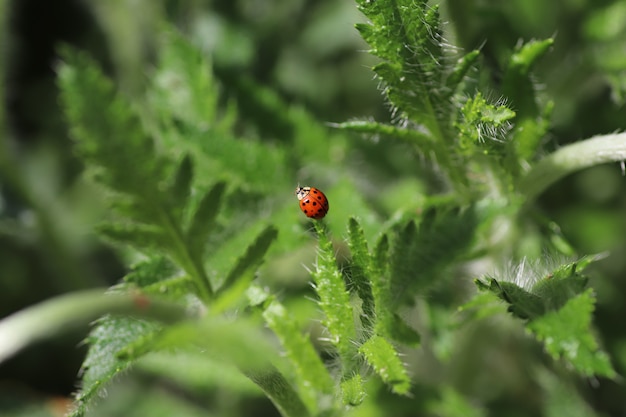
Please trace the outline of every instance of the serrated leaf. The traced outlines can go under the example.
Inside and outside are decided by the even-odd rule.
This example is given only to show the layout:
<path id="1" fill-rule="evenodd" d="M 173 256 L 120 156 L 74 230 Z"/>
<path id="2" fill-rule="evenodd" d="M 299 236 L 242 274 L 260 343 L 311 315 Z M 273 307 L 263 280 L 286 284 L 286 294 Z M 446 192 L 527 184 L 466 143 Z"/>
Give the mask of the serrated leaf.
<path id="1" fill-rule="evenodd" d="M 319 395 L 330 395 L 334 390 L 334 382 L 312 344 L 309 336 L 302 333 L 298 324 L 278 301 L 272 301 L 263 312 L 263 316 L 269 326 L 278 337 L 285 351 L 286 356 L 292 365 L 294 370 L 298 389 L 303 400 L 312 414 L 316 414 L 318 404 L 321 399 Z"/>
<path id="2" fill-rule="evenodd" d="M 364 356 L 367 362 L 381 378 L 384 382 L 390 386 L 393 392 L 403 395 L 408 394 L 410 387 L 410 379 L 394 347 L 382 337 L 374 335 L 359 348 L 359 352 Z"/>
<path id="3" fill-rule="evenodd" d="M 99 320 L 96 326 L 87 338 L 87 342 L 90 346 L 88 353 L 82 366 L 81 388 L 76 397 L 75 408 L 70 415 L 74 417 L 82 416 L 91 402 L 97 398 L 102 391 L 106 389 L 109 382 L 121 373 L 125 371 L 132 361 L 121 359 L 116 354 L 140 338 L 155 334 L 161 327 L 151 322 L 125 317 L 106 317 Z"/>
<path id="4" fill-rule="evenodd" d="M 610 362 L 608 355 L 600 349 L 594 337 L 590 327 L 595 303 L 595 298 L 591 289 L 569 300 L 561 309 L 549 313 L 529 323 L 527 327 L 538 339 L 543 342 L 546 350 L 554 359 L 563 359 L 573 366 L 578 372 L 585 376 L 591 376 L 596 375 L 614 378 L 616 374 Z"/>
<path id="5" fill-rule="evenodd" d="M 253 243 L 249 245 L 245 252 L 236 262 L 224 280 L 218 291 L 221 294 L 230 289 L 236 280 L 241 280 L 247 274 L 255 271 L 262 261 L 270 246 L 278 236 L 278 230 L 272 225 L 268 225 L 257 237 Z"/>
<path id="6" fill-rule="evenodd" d="M 488 103 L 481 93 L 477 93 L 474 97 L 468 99 L 463 106 L 461 110 L 462 119 L 455 124 L 461 135 L 461 146 L 473 152 L 478 145 L 481 152 L 498 152 L 500 155 L 506 151 L 504 138 L 510 127 L 510 121 L 515 117 L 515 113 L 504 105 L 492 104 Z"/>
<path id="7" fill-rule="evenodd" d="M 436 283 L 442 282 L 441 278 L 446 266 L 453 262 L 460 255 L 470 248 L 478 221 L 472 208 L 464 209 L 441 207 L 431 207 L 424 214 L 418 229 L 414 222 L 410 221 L 396 236 L 390 252 L 390 269 L 391 291 L 395 300 L 410 301 L 415 294 L 427 290 Z M 388 306 L 395 310 L 398 306 Z"/>
<path id="8" fill-rule="evenodd" d="M 312 273 L 314 288 L 319 298 L 318 304 L 326 316 L 324 323 L 329 333 L 329 340 L 336 348 L 342 360 L 343 374 L 353 371 L 355 365 L 355 349 L 354 342 L 356 338 L 356 331 L 353 319 L 354 315 L 349 293 L 346 288 L 342 275 L 337 265 L 334 250 L 325 228 L 320 222 L 315 222 L 314 225 L 318 236 L 319 246 L 316 266 Z"/>
<path id="9" fill-rule="evenodd" d="M 493 278 L 488 278 L 486 283 L 480 280 L 474 280 L 480 290 L 491 292 L 509 305 L 508 311 L 517 317 L 523 319 L 528 319 L 532 320 L 546 313 L 546 307 L 543 300 L 538 296 L 511 282 L 498 280 Z"/>
<path id="10" fill-rule="evenodd" d="M 84 54 L 65 47 L 63 54 L 64 62 L 59 71 L 59 83 L 64 111 L 70 122 L 71 132 L 80 155 L 101 182 L 114 190 L 134 196 L 141 196 L 143 201 L 151 201 L 157 206 L 162 205 L 161 194 L 157 188 L 159 181 L 163 180 L 168 161 L 156 154 L 153 141 L 143 129 L 141 121 L 129 103 L 117 93 L 113 84 L 93 61 Z M 150 204 L 142 204 L 142 208 L 150 208 Z"/>
<path id="11" fill-rule="evenodd" d="M 156 72 L 152 77 L 154 87 L 152 91 L 154 95 L 153 105 L 157 108 L 161 107 L 163 114 L 172 116 L 188 124 L 206 129 L 215 121 L 217 114 L 219 90 L 213 76 L 213 68 L 206 55 L 173 29 L 163 33 L 160 45 L 159 64 Z"/>
<path id="12" fill-rule="evenodd" d="M 186 232 L 187 238 L 187 242 L 193 253 L 199 256 L 201 255 L 210 232 L 215 224 L 215 220 L 218 214 L 226 187 L 225 182 L 219 182 L 214 185 L 212 189 L 201 198 L 195 211 L 192 215 Z"/>
<path id="13" fill-rule="evenodd" d="M 351 253 L 350 276 L 350 281 L 362 303 L 361 307 L 363 311 L 362 321 L 367 327 L 371 327 L 371 323 L 374 319 L 375 315 L 375 310 L 374 299 L 372 293 L 370 277 L 375 273 L 373 261 L 370 254 L 363 230 L 356 219 L 350 217 L 348 226 L 349 238 L 348 242 Z"/>
<path id="14" fill-rule="evenodd" d="M 561 265 L 553 271 L 546 277 L 537 282 L 532 288 L 532 292 L 545 300 L 546 307 L 553 310 L 558 310 L 570 299 L 582 293 L 586 288 L 589 278 L 580 272 L 592 261 L 592 258 L 582 258 L 580 265 L 578 261 L 563 265 Z"/>
<path id="15" fill-rule="evenodd" d="M 132 246 L 140 251 L 148 249 L 154 249 L 167 250 L 171 245 L 171 240 L 164 230 L 157 226 L 129 223 L 107 223 L 96 226 L 96 231 L 104 237 L 114 242 Z"/>

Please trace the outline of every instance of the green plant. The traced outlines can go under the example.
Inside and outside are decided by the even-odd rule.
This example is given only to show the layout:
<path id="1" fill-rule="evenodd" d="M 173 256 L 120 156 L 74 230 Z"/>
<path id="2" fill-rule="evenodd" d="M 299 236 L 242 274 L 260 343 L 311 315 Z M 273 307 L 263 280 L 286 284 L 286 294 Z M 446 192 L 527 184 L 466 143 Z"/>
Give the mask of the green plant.
<path id="1" fill-rule="evenodd" d="M 332 125 L 336 130 L 329 134 L 300 109 L 289 108 L 277 100 L 264 102 L 266 114 L 289 123 L 295 133 L 288 143 L 268 143 L 239 136 L 237 106 L 222 102 L 208 59 L 182 36 L 162 28 L 158 60 L 143 96 L 132 98 L 103 74 L 98 65 L 84 54 L 66 47 L 59 77 L 63 106 L 87 174 L 101 186 L 112 213 L 97 229 L 103 237 L 118 245 L 131 270 L 121 283 L 105 293 L 91 291 L 53 300 L 6 319 L 0 326 L 0 340 L 12 340 L 0 350 L 1 359 L 47 333 L 38 324 L 46 316 L 48 332 L 99 318 L 87 339 L 90 346 L 73 415 L 81 416 L 111 382 L 136 362 L 153 373 L 173 377 L 184 363 L 182 385 L 194 390 L 194 373 L 208 363 L 220 372 L 209 376 L 213 388 L 226 376 L 245 376 L 257 385 L 284 416 L 327 416 L 371 411 L 372 415 L 398 415 L 419 410 L 439 415 L 485 415 L 484 404 L 475 405 L 455 383 L 454 346 L 446 345 L 446 339 L 485 323 L 506 323 L 502 331 L 522 345 L 535 343 L 519 334 L 525 330 L 541 343 L 554 362 L 529 348 L 530 371 L 550 398 L 545 409 L 555 415 L 572 401 L 584 404 L 574 385 L 575 376 L 617 377 L 608 357 L 599 347 L 591 327 L 595 299 L 583 270 L 599 256 L 576 257 L 576 252 L 534 207 L 536 197 L 562 176 L 590 165 L 625 159 L 626 136 L 619 134 L 587 139 L 542 157 L 541 141 L 547 134 L 553 103 L 540 99 L 531 80 L 531 68 L 553 45 L 553 39 L 529 42 L 512 51 L 507 62 L 497 100 L 487 81 L 478 75 L 480 51 L 461 54 L 446 44 L 440 25 L 439 9 L 422 1 L 360 1 L 359 9 L 371 22 L 357 27 L 380 61 L 374 68 L 392 110 L 393 122 L 352 121 Z M 331 148 L 347 149 L 348 133 L 356 133 L 411 152 L 404 174 L 407 183 L 374 190 L 406 205 L 386 209 L 367 204 L 370 197 L 329 155 Z M 255 281 L 264 260 L 268 262 L 311 239 L 317 239 L 317 260 L 311 274 L 324 336 L 312 341 L 299 318 L 280 294 Z M 294 188 L 294 173 L 300 165 L 339 181 L 332 185 L 328 221 L 313 222 L 313 236 L 293 227 L 300 219 L 295 201 L 287 201 L 276 191 Z M 488 264 L 474 281 L 478 290 L 468 302 L 466 282 L 477 275 L 469 268 L 479 260 Z M 348 257 L 338 253 L 331 234 L 347 230 Z M 417 160 L 423 160 L 424 182 L 412 178 Z M 254 98 L 271 93 L 253 85 Z M 418 203 L 405 196 L 421 189 Z M 554 383 L 562 374 L 569 377 L 567 384 Z M 249 390 L 239 379 L 234 389 Z M 429 358 L 420 363 L 414 352 Z M 388 389 L 395 399 L 384 397 Z"/>

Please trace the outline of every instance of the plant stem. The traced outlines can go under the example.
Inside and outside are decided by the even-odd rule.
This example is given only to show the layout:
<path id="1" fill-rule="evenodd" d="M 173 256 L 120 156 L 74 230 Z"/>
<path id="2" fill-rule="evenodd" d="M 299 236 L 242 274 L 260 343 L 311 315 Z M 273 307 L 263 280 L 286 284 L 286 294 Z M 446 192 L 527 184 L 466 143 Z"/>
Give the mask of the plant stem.
<path id="1" fill-rule="evenodd" d="M 175 322 L 188 317 L 184 307 L 176 304 L 154 300 L 142 295 L 132 294 L 106 294 L 104 289 L 96 289 L 76 292 L 56 297 L 27 308 L 12 315 L 0 321 L 0 362 L 4 361 L 23 348 L 36 341 L 48 338 L 70 330 L 89 326 L 97 318 L 105 314 L 112 314 L 129 315 L 167 322 Z"/>
<path id="2" fill-rule="evenodd" d="M 277 370 L 267 372 L 244 372 L 251 380 L 259 386 L 275 405 L 283 417 L 308 417 L 310 414 L 303 402 L 293 388 Z"/>
<path id="3" fill-rule="evenodd" d="M 556 151 L 539 161 L 520 182 L 519 187 L 520 192 L 526 197 L 528 203 L 535 199 L 550 186 L 567 175 L 579 170 L 604 163 L 615 162 L 624 162 L 626 158 L 626 133 L 621 133 L 594 137 L 586 140 L 568 145 Z"/>

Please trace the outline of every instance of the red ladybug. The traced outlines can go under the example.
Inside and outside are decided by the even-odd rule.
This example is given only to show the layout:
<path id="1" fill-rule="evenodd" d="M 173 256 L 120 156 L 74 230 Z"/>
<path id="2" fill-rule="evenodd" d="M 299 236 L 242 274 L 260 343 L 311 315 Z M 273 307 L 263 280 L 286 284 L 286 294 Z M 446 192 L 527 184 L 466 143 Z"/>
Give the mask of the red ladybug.
<path id="1" fill-rule="evenodd" d="M 295 193 L 299 201 L 300 207 L 302 211 L 307 217 L 315 219 L 321 219 L 326 216 L 329 210 L 329 204 L 328 200 L 322 191 L 313 187 L 303 187 L 297 186 Z"/>

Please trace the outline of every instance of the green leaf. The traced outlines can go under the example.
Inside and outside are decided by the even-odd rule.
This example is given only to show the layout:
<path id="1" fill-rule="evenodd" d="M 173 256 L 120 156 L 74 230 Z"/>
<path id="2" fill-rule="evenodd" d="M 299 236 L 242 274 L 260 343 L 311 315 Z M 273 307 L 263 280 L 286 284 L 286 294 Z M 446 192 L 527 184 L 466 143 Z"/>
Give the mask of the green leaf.
<path id="1" fill-rule="evenodd" d="M 365 399 L 367 394 L 366 393 L 363 386 L 363 382 L 360 374 L 355 374 L 355 375 L 341 382 L 342 402 L 347 405 L 353 406 L 357 406 L 361 404 Z"/>
<path id="2" fill-rule="evenodd" d="M 450 96 L 456 93 L 458 87 L 467 73 L 471 68 L 474 64 L 478 58 L 480 54 L 480 50 L 473 50 L 462 57 L 458 59 L 453 69 L 447 77 L 446 82 L 446 87 L 449 91 L 448 95 Z"/>
<path id="3" fill-rule="evenodd" d="M 178 270 L 174 264 L 167 258 L 162 256 L 153 256 L 132 265 L 131 270 L 124 278 L 125 283 L 136 285 L 138 287 L 143 288 L 153 284 L 157 284 L 164 280 L 172 277 Z"/>
<path id="4" fill-rule="evenodd" d="M 421 338 L 417 331 L 408 325 L 399 315 L 394 313 L 393 315 L 386 316 L 386 320 L 388 320 L 384 328 L 385 330 L 383 334 L 397 342 L 399 342 L 409 346 L 417 346 L 420 342 Z"/>
<path id="5" fill-rule="evenodd" d="M 219 182 L 214 185 L 212 189 L 202 197 L 191 217 L 186 233 L 186 240 L 194 255 L 201 256 L 205 247 L 208 236 L 215 225 L 215 221 L 221 205 L 226 187 L 225 182 Z"/>
<path id="6" fill-rule="evenodd" d="M 101 289 L 83 291 L 62 295 L 40 303 L 13 314 L 0 321 L 0 363 L 4 361 L 25 347 L 37 341 L 61 334 L 70 330 L 85 328 L 95 320 L 105 314 L 130 315 L 137 317 L 169 323 L 178 321 L 190 315 L 181 305 L 151 299 L 143 295 L 131 294 L 107 294 Z"/>
<path id="7" fill-rule="evenodd" d="M 250 280 L 246 275 L 254 273 L 262 261 L 270 246 L 277 237 L 278 233 L 277 229 L 272 225 L 268 225 L 247 248 L 245 253 L 238 259 L 224 280 L 217 294 L 222 294 L 230 289 L 236 280 L 242 280 L 246 282 L 246 289 Z"/>
<path id="8" fill-rule="evenodd" d="M 362 317 L 362 321 L 365 326 L 371 329 L 371 324 L 375 317 L 375 309 L 374 298 L 372 294 L 370 277 L 376 272 L 369 251 L 363 230 L 357 220 L 351 217 L 348 224 L 349 239 L 348 242 L 352 257 L 350 267 L 350 282 L 360 299 L 362 303 L 361 307 L 363 312 Z"/>
<path id="9" fill-rule="evenodd" d="M 213 77 L 213 68 L 206 55 L 198 48 L 193 45 L 173 28 L 161 33 L 160 45 L 159 62 L 156 72 L 152 77 L 154 87 L 151 91 L 153 95 L 153 106 L 161 111 L 162 117 L 173 117 L 190 125 L 206 129 L 216 120 L 217 114 L 219 91 L 218 86 Z"/>
<path id="10" fill-rule="evenodd" d="M 351 131 L 357 133 L 363 133 L 371 135 L 375 137 L 382 137 L 402 141 L 414 145 L 427 148 L 431 147 L 432 137 L 426 132 L 420 130 L 404 128 L 376 122 L 355 120 L 341 123 L 329 124 L 334 128 Z"/>
<path id="11" fill-rule="evenodd" d="M 382 337 L 374 335 L 359 348 L 359 352 L 364 356 L 367 362 L 381 378 L 384 382 L 390 386 L 393 392 L 403 395 L 408 394 L 410 387 L 410 380 L 406 371 L 394 347 Z"/>
<path id="12" fill-rule="evenodd" d="M 436 111 L 440 101 L 438 95 L 444 92 L 436 88 L 442 83 L 444 70 L 440 63 L 443 59 L 442 36 L 440 28 L 438 5 L 428 5 L 426 1 L 390 0 L 368 1 L 361 0 L 357 2 L 359 9 L 372 23 L 356 25 L 362 37 L 372 48 L 370 52 L 384 60 L 373 69 L 385 83 L 384 91 L 393 105 L 415 122 L 425 124 L 431 132 L 438 130 L 435 125 L 439 116 Z"/>
<path id="13" fill-rule="evenodd" d="M 545 300 L 547 307 L 553 310 L 558 310 L 570 299 L 582 293 L 586 288 L 589 278 L 581 273 L 590 263 L 594 261 L 595 257 L 585 257 L 580 260 L 567 264 L 561 265 L 535 284 L 532 288 L 532 292 Z"/>
<path id="14" fill-rule="evenodd" d="M 390 256 L 390 268 L 391 290 L 395 300 L 410 301 L 418 293 L 422 294 L 436 283 L 441 283 L 446 266 L 450 265 L 455 259 L 469 249 L 478 223 L 473 208 L 463 209 L 443 207 L 431 207 L 424 214 L 418 229 L 412 220 L 397 235 L 392 246 Z M 387 307 L 395 311 L 398 305 L 391 305 Z"/>
<path id="15" fill-rule="evenodd" d="M 575 369 L 584 376 L 591 376 L 596 375 L 611 378 L 617 377 L 611 364 L 608 355 L 600 349 L 591 331 L 591 323 L 595 302 L 594 291 L 590 289 L 569 300 L 560 310 L 551 312 L 529 323 L 527 327 L 535 336 L 539 340 L 543 342 L 546 350 L 554 359 L 562 359 L 566 361 Z"/>
<path id="16" fill-rule="evenodd" d="M 112 82 L 103 75 L 99 67 L 84 54 L 66 48 L 63 52 L 64 63 L 59 69 L 59 82 L 62 103 L 71 127 L 71 133 L 80 156 L 87 162 L 87 167 L 100 181 L 109 187 L 122 193 L 140 197 L 142 202 L 152 202 L 139 206 L 148 211 L 153 205 L 159 207 L 163 205 L 163 198 L 156 184 L 165 179 L 165 169 L 170 163 L 156 154 L 153 141 L 146 133 L 139 118 L 127 100 L 118 95 Z M 148 212 L 143 214 L 153 218 L 154 212 Z"/>
<path id="17" fill-rule="evenodd" d="M 82 416 L 91 404 L 115 377 L 126 370 L 131 363 L 130 360 L 119 358 L 117 354 L 133 342 L 150 335 L 154 335 L 159 329 L 159 325 L 142 320 L 125 317 L 106 317 L 99 320 L 96 326 L 87 338 L 87 342 L 90 346 L 88 353 L 82 365 L 81 389 L 76 396 L 75 408 L 70 415 L 74 417 Z"/>
<path id="18" fill-rule="evenodd" d="M 489 104 L 480 92 L 472 98 L 467 99 L 461 110 L 461 114 L 462 118 L 455 124 L 460 133 L 461 145 L 466 152 L 477 152 L 491 154 L 501 156 L 507 152 L 505 137 L 511 126 L 510 121 L 515 117 L 515 113 L 504 105 L 498 105 Z"/>
<path id="19" fill-rule="evenodd" d="M 317 260 L 315 269 L 312 273 L 314 288 L 319 298 L 318 303 L 327 318 L 323 321 L 329 332 L 329 341 L 336 347 L 341 359 L 342 369 L 342 374 L 345 375 L 353 372 L 355 365 L 355 349 L 354 342 L 356 338 L 356 331 L 353 319 L 354 315 L 349 293 L 346 288 L 342 275 L 336 263 L 335 254 L 332 243 L 327 235 L 325 227 L 319 222 L 315 222 L 314 225 L 318 236 L 319 246 Z"/>
<path id="20" fill-rule="evenodd" d="M 315 415 L 322 397 L 331 395 L 334 390 L 334 382 L 311 343 L 310 336 L 302 334 L 298 324 L 282 305 L 276 301 L 272 301 L 263 312 L 263 316 L 269 326 L 278 337 L 285 351 L 286 356 L 292 365 L 298 390 L 303 401 L 311 413 Z"/>
<path id="21" fill-rule="evenodd" d="M 96 231 L 105 238 L 119 244 L 129 245 L 140 251 L 160 249 L 161 250 L 168 250 L 171 245 L 171 240 L 164 230 L 157 226 L 143 224 L 129 223 L 104 223 L 96 226 Z"/>
<path id="22" fill-rule="evenodd" d="M 552 38 L 540 41 L 531 41 L 522 45 L 510 58 L 503 79 L 503 93 L 506 98 L 510 100 L 517 113 L 520 120 L 527 118 L 533 119 L 539 115 L 539 107 L 535 95 L 535 89 L 530 75 L 530 71 L 533 65 L 547 52 L 554 42 Z"/>
<path id="23" fill-rule="evenodd" d="M 546 307 L 543 300 L 538 296 L 511 282 L 499 280 L 492 278 L 487 278 L 487 283 L 480 280 L 474 281 L 480 290 L 485 291 L 489 291 L 504 301 L 509 304 L 508 311 L 517 317 L 523 319 L 534 319 L 541 316 L 546 313 Z"/>
<path id="24" fill-rule="evenodd" d="M 171 196 L 170 206 L 174 214 L 174 217 L 180 221 L 182 220 L 183 209 L 189 204 L 189 199 L 191 195 L 191 186 L 193 178 L 193 166 L 191 158 L 189 155 L 185 155 L 178 167 L 175 174 L 174 179 L 167 194 Z"/>

